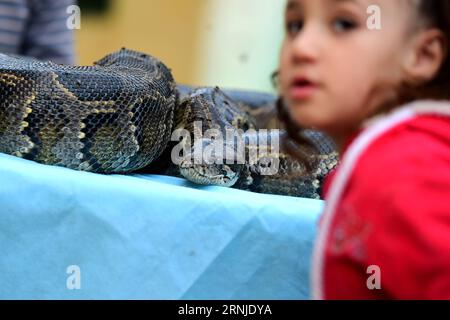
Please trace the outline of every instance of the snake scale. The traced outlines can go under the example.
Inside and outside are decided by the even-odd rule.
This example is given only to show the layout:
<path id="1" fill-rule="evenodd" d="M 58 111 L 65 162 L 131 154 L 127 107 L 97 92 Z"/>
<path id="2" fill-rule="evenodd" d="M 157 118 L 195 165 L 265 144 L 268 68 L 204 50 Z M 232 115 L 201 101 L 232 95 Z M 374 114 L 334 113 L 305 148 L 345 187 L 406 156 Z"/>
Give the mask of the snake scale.
<path id="1" fill-rule="evenodd" d="M 125 48 L 106 56 L 91 66 L 66 66 L 19 56 L 0 54 L 0 152 L 45 164 L 104 174 L 146 171 L 181 176 L 197 184 L 226 186 L 257 192 L 313 198 L 319 198 L 322 181 L 326 174 L 336 166 L 338 157 L 332 142 L 319 132 L 310 131 L 309 136 L 316 148 L 306 149 L 310 167 L 288 155 L 283 148 L 288 139 L 283 129 L 275 134 L 265 131 L 263 149 L 260 145 L 262 131 L 269 129 L 267 118 L 274 113 L 274 105 L 254 108 L 233 100 L 218 88 L 199 88 L 182 97 L 169 68 L 155 57 Z M 242 162 L 225 159 L 221 162 L 216 159 L 225 155 L 217 152 L 218 148 L 209 148 L 212 159 L 195 161 L 198 149 L 204 150 L 220 141 L 226 150 L 236 152 L 239 145 L 213 136 L 206 137 L 201 135 L 211 129 L 226 136 L 227 130 L 234 130 L 243 134 L 232 138 L 234 143 L 239 136 L 245 143 L 242 152 L 246 160 Z M 268 154 L 277 161 L 277 170 L 270 174 L 264 173 L 263 169 L 274 164 L 266 159 Z M 189 134 L 178 141 L 173 140 L 173 132 L 179 129 Z M 178 162 L 173 161 L 174 149 L 178 146 L 185 148 L 177 156 Z M 256 155 L 256 162 L 247 161 L 250 154 Z M 272 148 L 272 141 L 276 142 L 276 148 Z"/>

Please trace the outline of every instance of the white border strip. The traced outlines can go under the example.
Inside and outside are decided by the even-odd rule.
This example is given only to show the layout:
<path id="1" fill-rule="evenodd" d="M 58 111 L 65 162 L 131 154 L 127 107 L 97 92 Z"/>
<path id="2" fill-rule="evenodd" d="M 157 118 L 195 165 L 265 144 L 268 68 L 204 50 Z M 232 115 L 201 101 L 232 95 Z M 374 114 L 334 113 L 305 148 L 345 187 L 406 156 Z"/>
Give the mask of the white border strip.
<path id="1" fill-rule="evenodd" d="M 450 103 L 431 101 L 417 101 L 402 107 L 390 115 L 378 117 L 371 120 L 364 125 L 366 129 L 351 145 L 342 160 L 331 187 L 329 191 L 320 227 L 316 239 L 312 261 L 311 280 L 312 298 L 318 300 L 324 298 L 323 285 L 323 279 L 325 250 L 331 225 L 333 221 L 335 210 L 341 198 L 350 177 L 358 161 L 367 148 L 377 139 L 382 135 L 400 124 L 412 119 L 421 114 L 436 114 L 450 117 Z"/>

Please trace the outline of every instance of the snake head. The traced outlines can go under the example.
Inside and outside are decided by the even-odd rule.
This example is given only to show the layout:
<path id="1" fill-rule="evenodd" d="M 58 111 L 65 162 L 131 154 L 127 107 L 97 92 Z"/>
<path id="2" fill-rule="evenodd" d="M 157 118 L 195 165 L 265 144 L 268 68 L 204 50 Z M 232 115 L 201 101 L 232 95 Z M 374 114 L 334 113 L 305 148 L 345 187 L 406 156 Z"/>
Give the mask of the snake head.
<path id="1" fill-rule="evenodd" d="M 215 141 L 214 139 L 199 139 L 186 155 L 179 165 L 179 168 L 181 175 L 191 182 L 202 185 L 211 185 L 227 187 L 233 186 L 238 180 L 243 167 L 243 166 L 235 163 L 229 164 L 230 161 L 226 162 L 225 155 L 230 155 L 230 151 L 234 151 L 234 147 L 227 145 L 222 142 Z M 218 151 L 221 147 L 223 151 Z"/>

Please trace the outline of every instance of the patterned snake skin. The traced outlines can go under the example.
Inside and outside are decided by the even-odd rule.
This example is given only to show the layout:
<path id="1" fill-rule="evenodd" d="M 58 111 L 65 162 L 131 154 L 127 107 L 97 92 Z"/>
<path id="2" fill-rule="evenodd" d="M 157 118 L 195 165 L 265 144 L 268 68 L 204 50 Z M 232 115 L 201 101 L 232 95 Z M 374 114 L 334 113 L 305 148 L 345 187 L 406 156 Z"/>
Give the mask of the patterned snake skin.
<path id="1" fill-rule="evenodd" d="M 268 175 L 261 174 L 261 164 L 244 163 L 226 164 L 194 163 L 183 160 L 175 165 L 170 157 L 176 142 L 171 138 L 174 130 L 185 128 L 193 139 L 198 130 L 193 123 L 201 123 L 200 134 L 213 127 L 224 133 L 227 128 L 240 129 L 245 132 L 251 129 L 268 129 L 260 118 L 261 113 L 272 114 L 274 108 L 262 108 L 254 109 L 234 101 L 217 88 L 207 88 L 195 90 L 182 99 L 169 69 L 161 62 L 155 58 L 139 52 L 123 49 L 105 57 L 90 67 L 73 67 L 38 61 L 34 59 L 0 54 L 0 152 L 46 164 L 99 173 L 124 173 L 144 170 L 183 176 L 194 183 L 228 186 L 259 192 L 314 198 L 318 198 L 323 177 L 337 165 L 337 153 L 329 140 L 318 132 L 311 132 L 309 136 L 317 148 L 309 150 L 312 170 L 307 171 L 305 165 L 286 154 L 281 143 L 281 149 L 269 152 L 279 160 L 279 169 L 276 174 Z M 198 144 L 193 143 L 184 158 L 194 154 Z M 202 138 L 199 143 L 204 147 L 212 143 L 211 139 Z M 258 151 L 258 160 L 262 159 L 267 151 Z M 246 145 L 244 153 L 248 155 L 252 148 Z"/>

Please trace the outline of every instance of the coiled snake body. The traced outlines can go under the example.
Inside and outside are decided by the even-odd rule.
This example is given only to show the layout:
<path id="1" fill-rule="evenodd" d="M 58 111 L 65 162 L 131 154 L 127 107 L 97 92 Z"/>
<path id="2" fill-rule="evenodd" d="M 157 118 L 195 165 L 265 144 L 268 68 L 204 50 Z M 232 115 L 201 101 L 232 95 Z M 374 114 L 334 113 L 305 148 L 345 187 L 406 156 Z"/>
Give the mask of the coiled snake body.
<path id="1" fill-rule="evenodd" d="M 230 128 L 245 130 L 262 128 L 257 114 L 262 112 L 233 101 L 217 88 L 207 88 L 196 90 L 182 99 L 169 69 L 158 59 L 139 52 L 123 49 L 105 57 L 90 67 L 78 67 L 58 65 L 27 58 L 0 54 L 0 152 L 47 164 L 67 167 L 71 169 L 101 173 L 124 173 L 147 169 L 161 168 L 159 173 L 169 173 L 182 176 L 196 183 L 229 186 L 259 192 L 318 198 L 322 179 L 337 163 L 337 155 L 330 141 L 319 133 L 310 134 L 320 151 L 311 151 L 312 171 L 307 171 L 302 163 L 286 155 L 283 150 L 276 150 L 276 155 L 279 160 L 279 170 L 273 175 L 262 175 L 259 164 L 250 163 L 230 164 L 193 163 L 182 160 L 175 165 L 168 156 L 175 143 L 170 141 L 174 130 L 183 128 L 194 136 L 197 129 L 193 123 L 200 123 L 202 132 L 214 128 L 222 132 Z M 203 138 L 200 143 L 204 147 L 212 140 Z M 195 143 L 187 150 L 190 155 L 195 153 Z M 259 159 L 264 158 L 264 153 L 260 152 Z M 252 151 L 246 146 L 246 154 Z"/>

